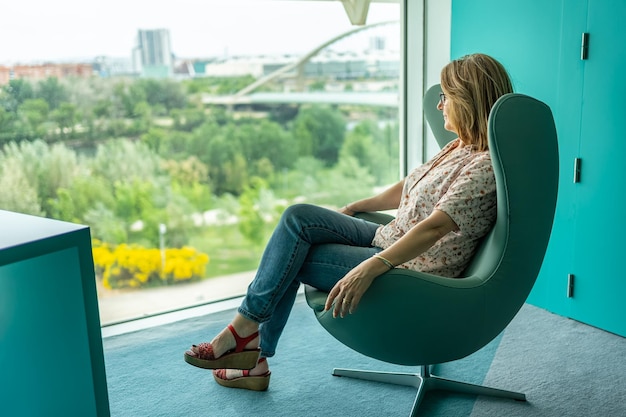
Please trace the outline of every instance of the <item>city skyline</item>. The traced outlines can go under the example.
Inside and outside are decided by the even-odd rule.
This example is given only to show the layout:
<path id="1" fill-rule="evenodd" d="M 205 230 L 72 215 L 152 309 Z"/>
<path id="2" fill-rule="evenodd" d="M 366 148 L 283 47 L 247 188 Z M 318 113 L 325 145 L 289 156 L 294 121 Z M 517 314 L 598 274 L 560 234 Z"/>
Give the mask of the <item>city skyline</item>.
<path id="1" fill-rule="evenodd" d="M 328 39 L 353 28 L 340 2 L 321 1 L 253 0 L 203 0 L 161 0 L 124 2 L 120 0 L 61 0 L 51 3 L 40 0 L 24 0 L 3 6 L 12 19 L 6 19 L 0 27 L 0 38 L 15 40 L 4 43 L 0 51 L 0 65 L 31 62 L 61 62 L 105 56 L 116 58 L 130 57 L 139 30 L 168 29 L 171 35 L 172 52 L 179 58 L 216 57 L 242 55 L 302 54 Z M 399 19 L 399 4 L 373 3 L 370 7 L 368 23 Z"/>

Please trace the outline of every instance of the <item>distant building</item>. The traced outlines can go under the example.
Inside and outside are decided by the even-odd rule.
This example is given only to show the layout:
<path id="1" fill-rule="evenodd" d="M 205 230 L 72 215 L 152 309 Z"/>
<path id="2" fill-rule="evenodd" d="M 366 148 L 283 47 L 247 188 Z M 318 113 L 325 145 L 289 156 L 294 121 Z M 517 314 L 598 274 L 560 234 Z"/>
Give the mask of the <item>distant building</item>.
<path id="1" fill-rule="evenodd" d="M 0 85 L 8 84 L 11 78 L 11 69 L 8 67 L 4 66 L 0 66 Z"/>
<path id="2" fill-rule="evenodd" d="M 386 38 L 381 36 L 373 36 L 369 38 L 369 49 L 372 51 L 384 51 L 386 48 Z"/>
<path id="3" fill-rule="evenodd" d="M 330 80 L 348 80 L 378 78 L 398 78 L 400 70 L 400 59 L 399 54 L 392 51 L 380 50 L 368 51 L 359 53 L 353 52 L 338 53 L 331 50 L 327 50 L 320 53 L 303 64 L 302 73 L 305 77 L 314 78 L 322 78 Z M 206 63 L 203 71 L 195 71 L 196 76 L 221 77 L 233 77 L 249 75 L 258 78 L 268 75 L 287 65 L 295 63 L 299 57 L 291 56 L 260 57 L 232 57 L 219 59 Z"/>
<path id="4" fill-rule="evenodd" d="M 286 55 L 280 56 L 253 56 L 233 57 L 218 59 L 207 63 L 204 69 L 203 76 L 216 77 L 236 77 L 250 75 L 257 78 L 267 75 L 280 68 L 296 61 L 297 57 Z"/>
<path id="5" fill-rule="evenodd" d="M 136 75 L 131 60 L 127 57 L 121 57 L 98 56 L 94 58 L 93 65 L 94 73 L 99 75 L 100 77 L 104 78 L 120 76 L 132 76 Z"/>
<path id="6" fill-rule="evenodd" d="M 313 77 L 330 79 L 335 80 L 349 80 L 379 78 L 399 78 L 400 62 L 399 55 L 395 53 L 380 50 L 358 53 L 337 53 L 330 51 L 324 51 L 311 59 L 304 67 L 304 75 L 307 77 Z"/>
<path id="7" fill-rule="evenodd" d="M 5 84 L 14 79 L 20 79 L 32 81 L 39 81 L 52 77 L 60 79 L 71 77 L 80 78 L 87 78 L 94 75 L 94 71 L 91 64 L 81 63 L 45 63 L 47 64 L 25 65 L 14 65 L 10 67 L 0 67 L 0 85 Z"/>
<path id="8" fill-rule="evenodd" d="M 174 61 L 171 47 L 169 30 L 165 29 L 157 29 L 153 30 L 138 30 L 136 45 L 133 51 L 133 63 L 135 71 L 145 77 L 163 78 L 170 77 L 173 73 L 174 66 L 172 61 Z"/>

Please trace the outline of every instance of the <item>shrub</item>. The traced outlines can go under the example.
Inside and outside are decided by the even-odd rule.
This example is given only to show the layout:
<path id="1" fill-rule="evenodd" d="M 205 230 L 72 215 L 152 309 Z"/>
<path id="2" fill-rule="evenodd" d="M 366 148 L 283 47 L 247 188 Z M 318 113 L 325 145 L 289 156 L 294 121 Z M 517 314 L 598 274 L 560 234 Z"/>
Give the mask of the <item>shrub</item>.
<path id="1" fill-rule="evenodd" d="M 168 248 L 162 253 L 160 249 L 152 248 L 145 248 L 138 245 L 123 244 L 113 247 L 105 243 L 94 240 L 93 245 L 93 254 L 96 273 L 103 281 L 104 288 L 135 288 L 168 284 L 188 281 L 199 280 L 205 277 L 206 266 L 209 261 L 209 256 L 190 247 L 176 248 Z"/>

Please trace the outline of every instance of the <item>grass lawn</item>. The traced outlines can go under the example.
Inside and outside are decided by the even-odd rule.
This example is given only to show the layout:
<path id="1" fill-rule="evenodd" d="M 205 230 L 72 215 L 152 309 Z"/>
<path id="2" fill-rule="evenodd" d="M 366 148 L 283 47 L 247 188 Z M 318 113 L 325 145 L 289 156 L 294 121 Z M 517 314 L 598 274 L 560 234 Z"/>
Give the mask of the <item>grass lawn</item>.
<path id="1" fill-rule="evenodd" d="M 264 248 L 273 226 L 267 228 L 267 236 L 261 245 L 254 245 L 243 237 L 235 224 L 226 226 L 214 226 L 203 228 L 201 233 L 190 239 L 189 245 L 205 253 L 209 256 L 209 262 L 206 269 L 206 276 L 207 278 L 248 271 L 256 270 Z"/>

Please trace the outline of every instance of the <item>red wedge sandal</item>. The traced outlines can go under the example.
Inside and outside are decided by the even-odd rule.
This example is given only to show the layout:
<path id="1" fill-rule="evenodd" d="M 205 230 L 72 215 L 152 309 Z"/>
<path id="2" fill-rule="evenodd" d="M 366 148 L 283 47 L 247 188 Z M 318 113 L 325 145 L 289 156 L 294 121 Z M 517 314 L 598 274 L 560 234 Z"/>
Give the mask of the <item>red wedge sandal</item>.
<path id="1" fill-rule="evenodd" d="M 193 345 L 196 351 L 190 350 L 186 351 L 184 355 L 184 360 L 188 363 L 194 366 L 206 369 L 220 369 L 224 368 L 249 370 L 256 366 L 260 353 L 260 348 L 248 349 L 244 347 L 251 341 L 258 337 L 258 332 L 243 338 L 238 335 L 233 326 L 229 324 L 228 328 L 234 336 L 236 343 L 236 347 L 217 358 L 215 357 L 211 343 L 202 343 L 198 345 Z"/>
<path id="2" fill-rule="evenodd" d="M 218 369 L 213 371 L 213 375 L 216 382 L 220 385 L 231 388 L 238 388 L 259 391 L 264 391 L 268 389 L 270 380 L 271 372 L 269 371 L 259 376 L 251 375 L 249 370 L 243 370 L 243 376 L 230 379 L 226 379 L 226 369 Z M 261 358 L 258 363 L 266 362 L 266 358 Z"/>

